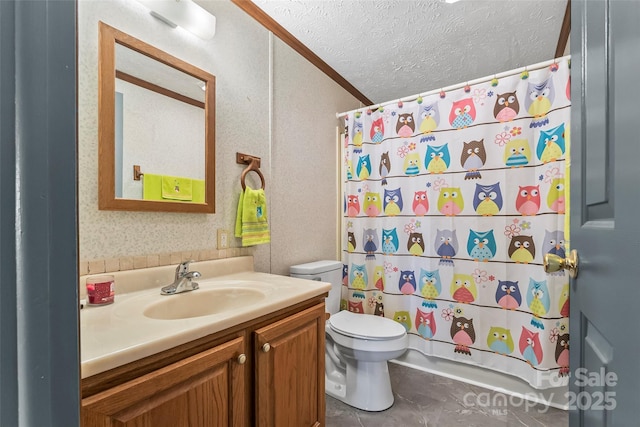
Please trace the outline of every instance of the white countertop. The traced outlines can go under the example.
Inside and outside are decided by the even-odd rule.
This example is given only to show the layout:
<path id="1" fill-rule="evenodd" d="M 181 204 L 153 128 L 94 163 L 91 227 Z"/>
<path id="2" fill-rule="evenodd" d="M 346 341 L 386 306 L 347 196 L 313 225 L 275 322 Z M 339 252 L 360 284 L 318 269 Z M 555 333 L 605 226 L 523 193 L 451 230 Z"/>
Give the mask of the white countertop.
<path id="1" fill-rule="evenodd" d="M 89 306 L 81 310 L 80 318 L 81 340 L 81 377 L 85 378 L 168 349 L 226 329 L 271 313 L 328 292 L 331 287 L 330 283 L 325 283 L 251 271 L 245 271 L 204 279 L 196 279 L 201 289 L 181 294 L 166 296 L 160 295 L 160 288 L 153 288 L 121 294 L 116 292 L 115 303 L 104 306 Z M 220 313 L 183 319 L 169 320 L 152 319 L 145 316 L 142 311 L 151 304 L 167 301 L 177 301 L 184 295 L 207 291 L 218 287 L 230 287 L 259 289 L 266 296 L 261 301 Z M 192 270 L 198 270 L 196 264 Z"/>

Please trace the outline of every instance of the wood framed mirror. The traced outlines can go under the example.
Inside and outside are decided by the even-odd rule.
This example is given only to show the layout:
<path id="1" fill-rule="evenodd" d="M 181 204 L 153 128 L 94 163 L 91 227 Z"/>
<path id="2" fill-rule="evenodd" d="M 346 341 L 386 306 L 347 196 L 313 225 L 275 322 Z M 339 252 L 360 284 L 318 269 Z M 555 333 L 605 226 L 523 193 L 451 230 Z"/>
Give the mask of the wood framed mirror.
<path id="1" fill-rule="evenodd" d="M 215 213 L 215 76 L 100 21 L 99 26 L 99 122 L 98 189 L 99 210 L 151 211 Z"/>

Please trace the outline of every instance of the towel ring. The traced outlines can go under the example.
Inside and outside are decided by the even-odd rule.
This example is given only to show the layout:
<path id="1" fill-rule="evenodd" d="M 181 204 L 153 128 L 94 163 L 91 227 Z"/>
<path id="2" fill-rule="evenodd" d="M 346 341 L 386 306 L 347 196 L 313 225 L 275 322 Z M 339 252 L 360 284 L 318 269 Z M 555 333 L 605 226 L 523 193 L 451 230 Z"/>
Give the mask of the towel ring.
<path id="1" fill-rule="evenodd" d="M 241 175 L 241 185 L 243 190 L 246 190 L 245 178 L 248 173 L 252 171 L 256 172 L 260 178 L 261 182 L 261 188 L 264 189 L 265 187 L 265 179 L 263 175 L 258 166 L 258 159 L 252 159 L 248 167 L 244 169 Z"/>

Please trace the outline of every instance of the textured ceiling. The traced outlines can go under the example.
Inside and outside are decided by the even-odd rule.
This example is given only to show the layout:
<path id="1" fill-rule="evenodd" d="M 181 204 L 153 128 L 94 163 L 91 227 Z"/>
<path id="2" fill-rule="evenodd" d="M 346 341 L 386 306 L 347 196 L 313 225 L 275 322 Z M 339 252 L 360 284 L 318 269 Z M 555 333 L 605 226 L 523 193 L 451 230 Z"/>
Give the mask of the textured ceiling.
<path id="1" fill-rule="evenodd" d="M 451 4 L 438 0 L 252 0 L 261 8 L 371 100 L 375 103 L 387 101 L 517 68 L 553 58 L 558 40 L 567 0 L 464 0 Z"/>

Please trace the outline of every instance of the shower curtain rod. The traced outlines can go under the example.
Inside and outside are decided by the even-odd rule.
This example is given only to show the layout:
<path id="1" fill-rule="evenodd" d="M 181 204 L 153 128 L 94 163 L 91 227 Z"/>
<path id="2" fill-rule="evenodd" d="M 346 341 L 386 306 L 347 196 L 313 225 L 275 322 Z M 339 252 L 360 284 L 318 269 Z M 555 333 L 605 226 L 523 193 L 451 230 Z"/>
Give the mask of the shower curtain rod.
<path id="1" fill-rule="evenodd" d="M 362 107 L 349 111 L 341 113 L 336 113 L 336 118 L 340 118 L 352 113 L 366 109 L 376 109 L 388 105 L 402 101 L 403 102 L 413 101 L 419 97 L 424 97 L 441 92 L 442 91 L 446 92 L 465 87 L 490 81 L 495 78 L 498 79 L 518 74 L 527 71 L 531 71 L 538 70 L 559 62 L 570 59 L 570 54 L 562 57 L 552 59 L 528 66 L 522 67 L 508 71 L 461 83 L 406 97 L 369 106 Z"/>

